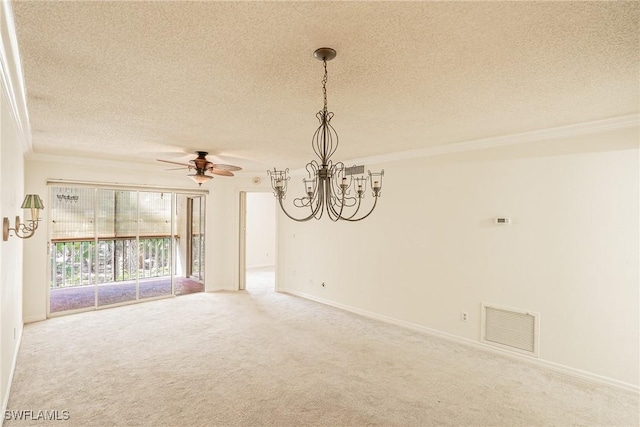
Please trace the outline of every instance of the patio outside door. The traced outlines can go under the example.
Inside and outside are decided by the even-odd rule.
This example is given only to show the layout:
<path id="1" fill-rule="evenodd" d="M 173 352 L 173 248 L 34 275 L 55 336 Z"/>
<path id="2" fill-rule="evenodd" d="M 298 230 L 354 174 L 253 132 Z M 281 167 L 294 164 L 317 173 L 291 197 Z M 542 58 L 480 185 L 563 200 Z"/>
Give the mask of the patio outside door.
<path id="1" fill-rule="evenodd" d="M 50 187 L 50 268 L 49 315 L 61 312 L 79 311 L 155 298 L 199 292 L 203 290 L 205 245 L 204 236 L 205 196 L 178 194 L 172 192 L 78 187 Z"/>

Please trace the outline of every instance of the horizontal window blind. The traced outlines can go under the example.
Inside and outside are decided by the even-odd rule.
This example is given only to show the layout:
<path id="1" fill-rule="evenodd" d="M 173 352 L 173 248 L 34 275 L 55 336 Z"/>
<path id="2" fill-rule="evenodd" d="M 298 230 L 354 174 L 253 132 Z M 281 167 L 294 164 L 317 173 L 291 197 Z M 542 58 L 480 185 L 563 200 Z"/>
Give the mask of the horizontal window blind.
<path id="1" fill-rule="evenodd" d="M 171 193 L 145 192 L 139 192 L 139 230 L 140 236 L 147 236 L 170 235 L 171 231 Z"/>
<path id="2" fill-rule="evenodd" d="M 94 238 L 95 232 L 94 216 L 95 198 L 95 190 L 87 188 L 51 187 L 50 208 L 50 216 L 52 235 L 52 239 L 84 239 L 89 240 Z"/>
<path id="3" fill-rule="evenodd" d="M 138 235 L 142 237 L 157 236 L 169 236 L 171 232 L 171 193 L 124 190 L 63 187 L 51 187 L 51 206 L 50 213 L 52 228 L 52 239 L 57 240 L 74 239 L 93 240 L 96 236 L 100 239 L 134 238 Z"/>

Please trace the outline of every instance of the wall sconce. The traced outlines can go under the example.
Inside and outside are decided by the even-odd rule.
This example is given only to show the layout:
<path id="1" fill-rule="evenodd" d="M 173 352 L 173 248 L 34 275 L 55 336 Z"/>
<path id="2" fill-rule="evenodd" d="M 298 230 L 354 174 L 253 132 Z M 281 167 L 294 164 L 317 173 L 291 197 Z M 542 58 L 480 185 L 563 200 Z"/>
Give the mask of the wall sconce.
<path id="1" fill-rule="evenodd" d="M 38 225 L 40 210 L 45 208 L 39 195 L 33 194 L 27 194 L 21 206 L 22 209 L 31 209 L 31 219 L 26 223 L 21 223 L 19 216 L 16 216 L 14 228 L 10 228 L 10 223 L 8 218 L 4 216 L 3 223 L 3 242 L 8 240 L 10 231 L 13 231 L 16 236 L 23 239 L 32 237 L 38 227 Z"/>

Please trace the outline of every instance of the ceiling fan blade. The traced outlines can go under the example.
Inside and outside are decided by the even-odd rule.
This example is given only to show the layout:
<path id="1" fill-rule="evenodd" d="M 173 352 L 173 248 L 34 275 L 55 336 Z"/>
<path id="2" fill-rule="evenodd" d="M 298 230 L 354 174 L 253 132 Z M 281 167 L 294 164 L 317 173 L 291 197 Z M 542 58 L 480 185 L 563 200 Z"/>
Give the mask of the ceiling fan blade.
<path id="1" fill-rule="evenodd" d="M 178 170 L 182 170 L 186 169 L 183 167 L 179 167 L 181 168 L 173 168 L 165 169 L 165 171 L 173 171 Z"/>
<path id="2" fill-rule="evenodd" d="M 171 164 L 175 164 L 187 167 L 194 167 L 191 165 L 186 163 L 171 161 L 159 159 L 156 159 L 157 161 Z"/>
<path id="3" fill-rule="evenodd" d="M 212 164 L 211 167 L 213 169 L 229 171 L 238 171 L 242 169 L 242 168 L 237 166 L 225 164 Z"/>
<path id="4" fill-rule="evenodd" d="M 226 170 L 222 170 L 210 168 L 209 171 L 213 174 L 223 176 L 233 176 L 235 175 L 231 172 Z"/>

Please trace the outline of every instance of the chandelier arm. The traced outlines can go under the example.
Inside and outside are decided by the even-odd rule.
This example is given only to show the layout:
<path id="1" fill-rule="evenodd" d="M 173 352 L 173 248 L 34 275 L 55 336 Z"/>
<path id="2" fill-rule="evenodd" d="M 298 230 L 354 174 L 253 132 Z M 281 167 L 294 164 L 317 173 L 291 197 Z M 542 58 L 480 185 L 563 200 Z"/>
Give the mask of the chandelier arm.
<path id="1" fill-rule="evenodd" d="M 321 204 L 319 201 L 318 193 L 317 192 L 317 188 L 314 188 L 314 193 L 310 200 L 309 206 L 310 210 L 310 215 L 314 217 L 316 217 L 317 214 L 320 208 Z M 313 203 L 315 200 L 315 208 Z"/>
<path id="2" fill-rule="evenodd" d="M 340 217 L 341 213 L 337 213 L 335 210 L 334 203 L 330 202 L 331 203 L 327 203 L 327 211 L 330 219 L 334 222 L 338 221 Z M 332 198 L 331 191 L 331 183 L 329 179 L 328 185 L 327 185 L 325 190 L 326 192 L 326 196 L 327 200 L 332 201 L 331 196 Z M 341 204 L 341 211 L 343 206 Z"/>
<path id="3" fill-rule="evenodd" d="M 330 197 L 331 206 L 333 209 L 333 213 L 338 216 L 342 216 L 343 207 L 351 207 L 355 205 L 355 201 L 351 202 L 354 198 L 346 196 L 350 193 L 348 192 L 349 185 L 345 184 L 344 169 L 344 165 L 341 161 L 330 166 L 330 176 L 328 185 Z M 337 212 L 335 208 L 338 204 L 340 208 L 340 212 Z M 346 187 L 342 188 L 344 184 Z"/>
<path id="4" fill-rule="evenodd" d="M 332 171 L 331 176 L 335 179 L 332 183 L 333 194 L 342 195 L 343 189 L 341 183 L 346 185 L 344 197 L 339 201 L 337 196 L 334 196 L 335 200 L 334 205 L 340 204 L 345 207 L 350 208 L 356 205 L 356 197 L 349 197 L 350 190 L 353 179 L 349 177 L 349 181 L 344 181 L 348 178 L 345 175 L 345 167 L 343 162 L 338 162 L 331 166 Z"/>
<path id="5" fill-rule="evenodd" d="M 315 217 L 315 212 L 304 218 L 298 218 L 294 217 L 287 212 L 284 206 L 282 201 L 282 197 L 278 197 L 279 204 L 283 213 L 289 218 L 295 221 L 300 222 L 305 222 Z"/>
<path id="6" fill-rule="evenodd" d="M 314 160 L 311 160 L 305 167 L 305 171 L 306 169 L 309 179 L 316 177 L 317 177 L 318 173 L 319 167 L 318 163 Z"/>
<path id="7" fill-rule="evenodd" d="M 293 202 L 294 207 L 299 208 L 305 208 L 311 206 L 311 200 L 307 197 L 302 197 L 300 198 L 295 198 Z"/>
<path id="8" fill-rule="evenodd" d="M 348 221 L 353 219 L 357 214 L 358 213 L 361 206 L 361 204 L 362 198 L 358 198 L 358 201 L 356 209 L 351 216 L 347 217 L 344 217 L 343 220 L 347 220 Z"/>
<path id="9" fill-rule="evenodd" d="M 336 205 L 340 204 L 340 205 L 345 207 L 350 208 L 356 205 L 356 197 L 348 197 L 345 193 L 344 197 L 339 198 L 338 196 L 334 196 L 335 201 L 332 205 Z"/>
<path id="10" fill-rule="evenodd" d="M 314 216 L 315 217 L 319 211 L 320 213 L 322 208 L 321 196 L 321 192 L 319 191 L 319 187 L 321 183 L 318 176 L 318 164 L 314 160 L 307 165 L 307 169 L 308 173 L 310 179 L 313 178 L 313 185 L 305 189 L 308 191 L 310 203 L 309 205 Z M 313 206 L 315 201 L 315 207 Z"/>
<path id="11" fill-rule="evenodd" d="M 313 203 L 315 199 L 315 195 L 310 196 L 312 197 L 307 196 L 299 197 L 300 198 L 295 198 L 293 203 L 296 208 L 302 208 L 311 207 L 312 212 L 314 210 L 313 205 Z"/>
<path id="12" fill-rule="evenodd" d="M 316 209 L 317 207 L 317 209 L 314 215 L 317 220 L 321 219 L 324 213 L 325 203 L 326 202 L 324 196 L 323 190 L 324 184 L 322 180 L 320 180 L 318 184 L 317 198 L 318 198 Z"/>
<path id="13" fill-rule="evenodd" d="M 335 222 L 339 220 L 343 219 L 342 214 L 345 206 L 349 206 L 345 203 L 346 197 L 345 199 L 345 194 L 342 194 L 340 199 L 336 196 L 333 197 L 336 199 L 335 203 L 327 203 L 327 210 L 334 215 L 332 216 L 330 215 L 331 219 Z M 334 204 L 340 203 L 340 210 L 336 211 Z M 331 187 L 329 184 L 329 188 Z"/>
<path id="14" fill-rule="evenodd" d="M 363 220 L 369 216 L 374 210 L 377 204 L 378 197 L 375 197 L 374 203 L 373 205 L 367 214 L 359 218 L 353 219 L 351 218 L 353 217 L 345 218 L 340 218 L 343 220 L 351 222 L 355 222 Z"/>
<path id="15" fill-rule="evenodd" d="M 307 217 L 301 218 L 297 218 L 289 214 L 286 210 L 282 201 L 281 197 L 278 198 L 281 209 L 285 214 L 289 218 L 298 222 L 304 222 L 309 220 L 313 218 L 320 219 L 322 216 L 322 209 L 324 202 L 322 196 L 321 187 L 315 193 L 312 198 L 307 198 L 309 200 L 308 204 L 302 205 L 297 207 L 304 207 L 309 206 L 311 209 L 311 213 Z M 296 200 L 302 200 L 306 198 L 303 198 L 294 199 L 294 206 Z M 316 200 L 316 204 L 314 208 L 313 204 L 314 199 Z M 319 186 L 322 186 L 322 181 L 320 181 Z"/>
<path id="16" fill-rule="evenodd" d="M 335 194 L 340 194 L 342 189 L 341 186 L 342 182 L 342 178 L 346 178 L 344 172 L 345 167 L 343 162 L 338 162 L 330 166 L 332 180 L 331 184 L 332 189 Z"/>

